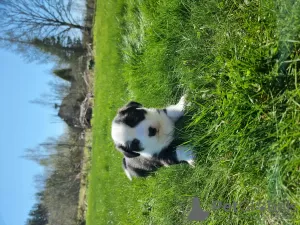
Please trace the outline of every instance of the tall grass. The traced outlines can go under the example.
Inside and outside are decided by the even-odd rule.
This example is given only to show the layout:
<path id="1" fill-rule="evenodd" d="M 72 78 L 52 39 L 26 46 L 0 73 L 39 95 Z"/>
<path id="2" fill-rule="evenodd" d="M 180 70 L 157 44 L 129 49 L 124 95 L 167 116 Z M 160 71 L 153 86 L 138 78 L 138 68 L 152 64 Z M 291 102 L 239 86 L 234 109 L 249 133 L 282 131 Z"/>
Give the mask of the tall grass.
<path id="1" fill-rule="evenodd" d="M 211 201 L 234 202 L 244 202 L 244 208 L 252 204 L 269 201 L 278 202 L 288 201 L 296 206 L 295 213 L 240 210 L 236 212 L 214 211 L 203 224 L 300 224 L 300 134 L 299 61 L 300 1 L 226 1 L 206 0 L 202 1 L 188 0 L 154 1 L 150 0 L 110 1 L 98 1 L 95 41 L 96 47 L 96 86 L 95 115 L 93 123 L 93 152 L 89 191 L 88 224 L 197 224 L 188 220 L 187 216 L 191 209 L 193 197 L 199 197 L 201 204 L 206 210 L 211 211 Z M 178 165 L 161 169 L 154 176 L 143 179 L 136 179 L 132 182 L 127 181 L 121 169 L 121 156 L 113 147 L 110 137 L 110 123 L 117 109 L 130 99 L 142 102 L 147 107 L 161 107 L 177 101 L 183 93 L 187 93 L 191 103 L 184 121 L 179 127 L 178 135 L 194 148 L 197 158 L 197 166 L 193 169 L 186 165 Z"/>

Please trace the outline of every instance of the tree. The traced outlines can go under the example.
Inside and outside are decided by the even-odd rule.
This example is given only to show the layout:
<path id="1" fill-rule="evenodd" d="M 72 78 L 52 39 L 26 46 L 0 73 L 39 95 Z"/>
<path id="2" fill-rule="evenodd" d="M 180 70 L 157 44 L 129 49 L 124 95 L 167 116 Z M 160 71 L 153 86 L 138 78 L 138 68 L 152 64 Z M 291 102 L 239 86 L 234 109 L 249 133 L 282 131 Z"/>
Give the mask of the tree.
<path id="1" fill-rule="evenodd" d="M 46 220 L 47 218 L 47 224 L 55 224 L 72 225 L 76 223 L 78 207 L 78 200 L 80 185 L 80 179 L 82 160 L 82 151 L 85 144 L 82 138 L 82 133 L 75 129 L 67 128 L 66 132 L 58 138 L 49 138 L 37 147 L 31 149 L 27 149 L 25 153 L 25 157 L 36 162 L 45 167 L 44 174 L 35 177 L 35 181 L 41 191 L 36 194 L 36 199 L 39 204 L 35 204 L 30 212 L 26 225 L 45 225 Z"/>
<path id="2" fill-rule="evenodd" d="M 75 60 L 84 53 L 85 49 L 82 45 L 80 38 L 73 38 L 69 36 L 65 37 L 57 36 L 50 36 L 52 37 L 47 37 L 42 39 L 36 38 L 35 38 L 31 41 L 33 45 L 39 49 L 41 51 L 47 54 L 54 56 L 58 58 L 63 62 L 71 62 Z"/>
<path id="3" fill-rule="evenodd" d="M 74 77 L 72 73 L 72 68 L 64 68 L 62 69 L 57 69 L 53 70 L 53 74 L 57 76 L 58 77 L 59 77 L 64 80 L 70 82 L 74 80 Z"/>
<path id="4" fill-rule="evenodd" d="M 18 39 L 14 37 L 9 36 L 3 37 L 0 36 L 0 47 L 14 52 L 21 55 L 27 62 L 31 62 L 36 61 L 40 63 L 46 63 L 50 61 L 56 61 L 58 58 L 50 54 L 46 54 L 40 50 L 37 46 L 35 46 L 32 40 L 23 38 L 22 39 Z"/>
<path id="5" fill-rule="evenodd" d="M 42 106 L 46 106 L 54 109 L 55 110 L 59 110 L 59 109 L 61 105 L 60 103 L 55 102 L 50 99 L 49 101 L 49 99 L 45 99 L 39 98 L 40 99 L 31 100 L 30 103 L 35 104 L 37 104 Z"/>
<path id="6" fill-rule="evenodd" d="M 86 50 L 83 46 L 80 38 L 62 37 L 49 37 L 42 39 L 36 37 L 32 38 L 34 39 L 26 38 L 19 39 L 11 36 L 3 37 L 0 36 L 0 47 L 10 50 L 20 54 L 29 62 L 36 61 L 42 63 L 46 63 L 50 61 L 53 61 L 59 64 L 71 63 L 75 61 L 81 56 L 83 55 Z"/>
<path id="7" fill-rule="evenodd" d="M 70 83 L 60 78 L 56 75 L 55 74 L 55 79 L 47 83 L 49 85 L 51 90 L 51 94 L 45 93 L 43 94 L 38 98 L 34 100 L 31 100 L 30 103 L 36 104 L 48 107 L 54 108 L 55 110 L 59 110 L 61 103 L 65 96 L 67 96 L 70 92 Z M 60 70 L 56 70 L 54 71 L 58 71 Z"/>
<path id="8" fill-rule="evenodd" d="M 74 17 L 72 11 L 72 0 L 0 0 L 0 28 L 2 31 L 2 36 L 9 36 L 20 40 L 29 39 L 36 37 L 43 39 L 44 38 L 54 36 L 74 36 L 77 30 L 90 30 L 90 28 L 82 25 L 82 21 L 78 17 Z"/>
<path id="9" fill-rule="evenodd" d="M 48 223 L 48 213 L 46 208 L 41 202 L 34 205 L 32 210 L 29 213 L 29 217 L 31 217 L 27 220 L 26 225 L 47 225 Z"/>

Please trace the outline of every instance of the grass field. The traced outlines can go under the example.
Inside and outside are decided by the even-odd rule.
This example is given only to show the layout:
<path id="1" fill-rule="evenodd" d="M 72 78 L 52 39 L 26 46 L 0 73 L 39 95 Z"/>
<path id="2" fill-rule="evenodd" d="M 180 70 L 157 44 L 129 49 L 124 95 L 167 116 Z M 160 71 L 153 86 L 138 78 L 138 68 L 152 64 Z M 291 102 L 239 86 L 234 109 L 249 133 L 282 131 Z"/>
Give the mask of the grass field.
<path id="1" fill-rule="evenodd" d="M 203 208 L 211 213 L 207 220 L 201 224 L 300 224 L 300 93 L 299 89 L 300 47 L 300 0 L 277 1 L 273 0 L 258 1 L 174 0 L 165 1 L 147 0 L 104 0 L 97 3 L 95 30 L 96 69 L 95 74 L 95 102 L 93 124 L 93 137 L 92 166 L 89 178 L 87 225 L 111 224 L 130 225 L 150 224 L 157 225 L 199 224 L 188 220 L 188 215 L 191 210 L 193 197 L 198 197 Z M 187 165 L 178 165 L 161 169 L 153 176 L 144 179 L 136 179 L 131 182 L 127 179 L 121 168 L 121 154 L 115 150 L 110 135 L 110 126 L 117 109 L 131 99 L 141 102 L 147 107 L 162 107 L 170 103 L 175 103 L 183 93 L 187 93 L 190 104 L 186 118 L 178 131 L 178 135 L 192 146 L 197 156 L 196 168 L 191 168 Z M 243 202 L 238 212 L 222 210 L 211 211 L 212 201 L 220 201 L 224 203 Z M 266 206 L 269 200 L 274 205 L 284 202 L 294 205 L 295 210 L 286 210 L 270 207 L 263 211 L 251 209 L 252 206 L 261 203 Z"/>

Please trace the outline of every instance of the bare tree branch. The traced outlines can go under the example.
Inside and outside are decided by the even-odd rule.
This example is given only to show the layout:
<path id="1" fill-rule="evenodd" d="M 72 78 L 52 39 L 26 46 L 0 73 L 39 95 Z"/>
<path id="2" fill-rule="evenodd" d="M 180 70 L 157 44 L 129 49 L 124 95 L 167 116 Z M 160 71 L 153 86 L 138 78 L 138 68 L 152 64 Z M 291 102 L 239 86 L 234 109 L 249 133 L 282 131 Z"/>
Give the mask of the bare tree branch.
<path id="1" fill-rule="evenodd" d="M 75 30 L 90 30 L 90 28 L 83 25 L 79 19 L 75 19 L 72 11 L 72 0 L 0 0 L 0 26 L 2 37 L 7 35 L 12 36 L 17 39 L 21 39 L 25 36 L 35 37 L 43 38 L 53 36 L 67 36 Z"/>

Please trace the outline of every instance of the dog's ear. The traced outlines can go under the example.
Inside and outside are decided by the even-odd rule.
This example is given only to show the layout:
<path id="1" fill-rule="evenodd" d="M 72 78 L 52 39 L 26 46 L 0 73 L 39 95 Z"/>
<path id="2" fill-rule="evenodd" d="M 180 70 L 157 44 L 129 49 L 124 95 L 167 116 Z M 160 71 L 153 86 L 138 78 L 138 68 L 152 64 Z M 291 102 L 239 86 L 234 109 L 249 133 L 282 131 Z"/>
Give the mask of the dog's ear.
<path id="1" fill-rule="evenodd" d="M 134 101 L 130 101 L 125 107 L 129 108 L 130 107 L 141 108 L 142 106 L 143 105 L 139 103 Z"/>
<path id="2" fill-rule="evenodd" d="M 128 110 L 132 109 L 141 108 L 142 106 L 143 105 L 139 103 L 134 101 L 130 101 L 130 102 L 125 105 L 125 106 L 118 110 L 118 113 L 123 114 L 125 114 Z"/>
<path id="3" fill-rule="evenodd" d="M 129 151 L 130 150 L 126 147 L 122 145 L 116 145 L 117 150 L 118 150 L 123 153 L 126 157 L 131 158 L 137 157 L 141 155 L 140 154 L 135 152 Z"/>
<path id="4" fill-rule="evenodd" d="M 140 154 L 139 153 L 131 152 L 124 152 L 124 155 L 129 158 L 132 158 L 140 156 Z"/>
<path id="5" fill-rule="evenodd" d="M 126 124 L 131 127 L 135 127 L 138 123 L 145 119 L 145 114 L 147 113 L 145 109 L 138 109 L 142 107 L 142 104 L 132 101 L 120 109 L 118 110 L 118 114 L 115 120 L 115 122 L 122 122 Z"/>

